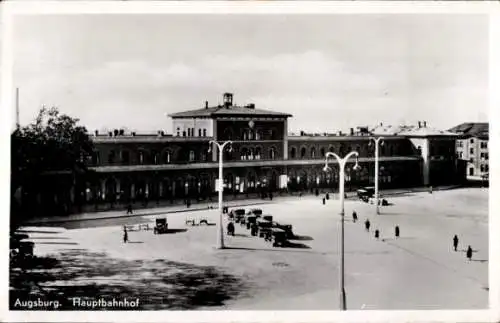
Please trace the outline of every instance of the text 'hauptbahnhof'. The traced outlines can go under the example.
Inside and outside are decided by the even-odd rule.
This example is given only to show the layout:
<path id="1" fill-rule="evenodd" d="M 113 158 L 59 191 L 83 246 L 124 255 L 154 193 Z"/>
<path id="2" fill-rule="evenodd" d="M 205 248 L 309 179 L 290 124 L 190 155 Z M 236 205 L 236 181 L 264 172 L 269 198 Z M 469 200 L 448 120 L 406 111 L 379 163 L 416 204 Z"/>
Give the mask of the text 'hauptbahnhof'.
<path id="1" fill-rule="evenodd" d="M 387 127 L 380 125 L 374 128 L 358 127 L 345 134 L 289 134 L 287 122 L 290 114 L 259 109 L 253 104 L 241 106 L 233 105 L 233 93 L 224 93 L 222 105 L 210 106 L 207 102 L 198 109 L 171 114 L 174 133 L 170 134 L 160 131 L 150 134 L 129 133 L 119 129 L 104 133 L 95 132 L 92 136 L 96 151 L 88 162 L 92 171 L 85 182 L 75 187 L 71 177 L 59 174 L 56 180 L 47 181 L 47 186 L 39 199 L 65 205 L 73 212 L 98 209 L 123 203 L 160 202 L 172 203 L 182 199 L 205 200 L 216 194 L 218 179 L 219 153 L 217 149 L 210 149 L 209 141 L 232 141 L 231 149 L 224 149 L 223 165 L 224 191 L 225 196 L 239 196 L 264 192 L 326 190 L 337 191 L 339 176 L 338 164 L 334 159 L 330 160 L 331 171 L 324 171 L 326 152 L 333 152 L 342 157 L 353 150 L 359 153 L 359 169 L 353 170 L 355 159 L 350 160 L 346 168 L 346 191 L 374 184 L 375 148 L 371 137 L 383 135 L 383 143 L 379 149 L 379 184 L 381 189 L 408 187 L 455 184 L 463 181 L 465 173 L 464 165 L 455 157 L 455 143 L 457 136 L 453 133 L 428 127 L 425 121 L 413 126 Z"/>

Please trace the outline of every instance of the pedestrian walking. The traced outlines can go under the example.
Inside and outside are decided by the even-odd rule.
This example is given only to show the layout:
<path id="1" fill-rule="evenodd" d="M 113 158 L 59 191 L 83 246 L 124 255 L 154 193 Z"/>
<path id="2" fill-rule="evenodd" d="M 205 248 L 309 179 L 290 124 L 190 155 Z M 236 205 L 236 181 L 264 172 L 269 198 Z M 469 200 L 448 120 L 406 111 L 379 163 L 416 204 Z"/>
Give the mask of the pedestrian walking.
<path id="1" fill-rule="evenodd" d="M 376 229 L 375 232 L 375 238 L 378 239 L 379 239 L 380 233 L 378 229 Z"/>
<path id="2" fill-rule="evenodd" d="M 127 206 L 127 214 L 126 212 L 127 216 L 129 214 L 133 214 L 132 207 L 133 206 L 129 203 Z"/>
<path id="3" fill-rule="evenodd" d="M 326 200 L 324 197 L 322 200 L 323 205 L 325 205 L 326 201 Z"/>
<path id="4" fill-rule="evenodd" d="M 128 234 L 126 226 L 124 226 L 123 238 L 123 242 L 126 243 L 128 242 Z"/>
<path id="5" fill-rule="evenodd" d="M 433 188 L 434 187 L 430 186 L 429 191 L 430 194 L 434 193 L 433 192 Z"/>
<path id="6" fill-rule="evenodd" d="M 328 199 L 329 201 L 329 193 L 326 193 L 326 197 L 325 195 L 327 201 Z"/>
<path id="7" fill-rule="evenodd" d="M 466 255 L 469 261 L 471 261 L 473 251 L 470 245 L 469 245 L 466 252 Z"/>
<path id="8" fill-rule="evenodd" d="M 365 228 L 367 232 L 369 231 L 370 227 L 370 221 L 367 219 L 365 222 Z"/>
<path id="9" fill-rule="evenodd" d="M 353 219 L 354 224 L 357 220 L 358 219 L 356 211 L 353 211 L 352 215 Z"/>
<path id="10" fill-rule="evenodd" d="M 453 246 L 455 253 L 457 250 L 459 240 L 457 235 L 454 235 L 453 240 Z"/>
<path id="11" fill-rule="evenodd" d="M 400 235 L 400 230 L 399 226 L 396 225 L 395 230 L 395 236 L 397 239 Z"/>

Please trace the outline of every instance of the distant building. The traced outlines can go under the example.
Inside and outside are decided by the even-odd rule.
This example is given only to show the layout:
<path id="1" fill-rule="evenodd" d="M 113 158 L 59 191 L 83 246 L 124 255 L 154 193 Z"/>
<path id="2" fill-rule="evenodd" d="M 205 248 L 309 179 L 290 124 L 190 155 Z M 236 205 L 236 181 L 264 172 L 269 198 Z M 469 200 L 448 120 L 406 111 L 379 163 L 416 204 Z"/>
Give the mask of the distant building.
<path id="1" fill-rule="evenodd" d="M 339 169 L 335 160 L 330 160 L 332 170 L 328 172 L 323 171 L 326 152 L 333 152 L 343 157 L 351 151 L 358 151 L 361 170 L 353 170 L 355 159 L 351 160 L 346 168 L 346 191 L 374 184 L 374 146 L 369 139 L 372 134 L 381 134 L 385 137 L 380 150 L 379 184 L 381 189 L 430 185 L 446 185 L 460 183 L 462 179 L 456 163 L 455 148 L 456 134 L 431 128 L 421 121 L 417 126 L 392 128 L 384 132 L 374 131 L 368 127 L 351 128 L 348 133 L 322 134 L 309 134 L 302 131 L 295 135 L 288 132 L 288 119 L 290 114 L 259 109 L 253 104 L 234 106 L 232 93 L 224 93 L 222 105 L 211 106 L 205 101 L 201 108 L 171 114 L 173 134 L 166 134 L 162 129 L 155 133 L 143 134 L 116 129 L 105 133 L 94 132 L 92 137 L 95 147 L 94 155 L 87 161 L 92 173 L 76 184 L 69 173 L 60 172 L 49 174 L 42 191 L 36 196 L 25 197 L 23 204 L 31 207 L 35 211 L 49 212 L 58 205 L 65 204 L 65 209 L 74 212 L 106 209 L 124 203 L 143 203 L 189 199 L 205 200 L 215 196 L 218 179 L 218 150 L 209 151 L 209 141 L 233 141 L 232 150 L 224 151 L 224 167 L 223 182 L 225 196 L 284 190 L 291 191 L 308 191 L 318 188 L 334 191 L 338 189 Z"/>
<path id="2" fill-rule="evenodd" d="M 489 123 L 463 123 L 448 130 L 458 134 L 458 137 L 456 143 L 456 153 L 457 159 L 462 160 L 466 162 L 466 174 L 468 179 L 479 180 L 483 180 L 488 179 L 489 175 Z"/>

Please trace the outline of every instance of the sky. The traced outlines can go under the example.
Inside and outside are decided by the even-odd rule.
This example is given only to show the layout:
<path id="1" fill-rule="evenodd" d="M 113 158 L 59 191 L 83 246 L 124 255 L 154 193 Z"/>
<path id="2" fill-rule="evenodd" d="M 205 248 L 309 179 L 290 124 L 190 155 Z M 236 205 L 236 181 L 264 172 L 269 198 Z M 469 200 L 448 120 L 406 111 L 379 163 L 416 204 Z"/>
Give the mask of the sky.
<path id="1" fill-rule="evenodd" d="M 353 127 L 379 124 L 416 124 L 418 120 L 426 120 L 431 127 L 447 129 L 463 122 L 488 122 L 488 17 L 479 15 L 341 14 L 309 15 L 251 15 L 223 14 L 93 15 L 71 15 L 17 16 L 14 22 L 14 86 L 20 90 L 20 124 L 31 123 L 42 105 L 58 107 L 62 112 L 78 118 L 88 131 L 121 128 L 142 132 L 171 131 L 171 121 L 165 114 L 204 107 L 205 100 L 211 105 L 221 104 L 224 91 L 234 93 L 235 104 L 255 103 L 257 108 L 290 113 L 289 129 L 293 131 L 332 132 Z"/>

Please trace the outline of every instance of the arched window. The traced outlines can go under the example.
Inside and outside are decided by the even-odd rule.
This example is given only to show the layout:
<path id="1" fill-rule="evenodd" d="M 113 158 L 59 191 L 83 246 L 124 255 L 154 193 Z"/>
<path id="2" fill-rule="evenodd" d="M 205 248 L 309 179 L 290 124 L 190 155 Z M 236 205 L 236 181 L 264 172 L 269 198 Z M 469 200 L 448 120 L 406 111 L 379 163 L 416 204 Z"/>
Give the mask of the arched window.
<path id="1" fill-rule="evenodd" d="M 202 135 L 202 130 L 200 129 L 198 129 L 198 136 L 201 137 Z"/>
<path id="2" fill-rule="evenodd" d="M 240 153 L 240 159 L 242 160 L 246 160 L 247 158 L 247 149 L 245 148 L 241 148 Z"/>
<path id="3" fill-rule="evenodd" d="M 108 155 L 108 162 L 109 164 L 113 164 L 115 160 L 115 151 L 113 150 L 111 150 Z"/>
<path id="4" fill-rule="evenodd" d="M 190 150 L 189 153 L 189 161 L 192 162 L 193 162 L 195 158 L 195 154 L 193 150 Z"/>
<path id="5" fill-rule="evenodd" d="M 296 148 L 294 147 L 291 148 L 290 157 L 293 159 L 297 158 L 296 157 Z"/>
<path id="6" fill-rule="evenodd" d="M 274 160 L 276 157 L 276 151 L 274 147 L 271 147 L 269 150 L 269 156 L 271 160 Z"/>
<path id="7" fill-rule="evenodd" d="M 168 164 L 171 163 L 171 152 L 169 151 L 165 151 L 163 155 L 163 162 L 164 164 Z"/>
<path id="8" fill-rule="evenodd" d="M 326 149 L 322 148 L 320 150 L 321 157 L 324 158 L 325 156 L 325 150 Z"/>
<path id="9" fill-rule="evenodd" d="M 143 151 L 139 151 L 138 154 L 138 163 L 142 165 L 143 163 L 144 165 L 144 153 Z"/>
<path id="10" fill-rule="evenodd" d="M 305 158 L 306 156 L 306 148 L 304 147 L 301 148 L 300 156 L 301 158 Z"/>
<path id="11" fill-rule="evenodd" d="M 186 137 L 186 131 L 183 131 L 182 133 L 183 137 Z"/>
<path id="12" fill-rule="evenodd" d="M 121 152 L 121 159 L 123 164 L 129 164 L 130 162 L 130 155 L 128 151 L 126 150 L 125 150 Z"/>
<path id="13" fill-rule="evenodd" d="M 254 158 L 254 153 L 253 148 L 249 148 L 247 151 L 247 159 L 249 160 L 253 160 Z"/>
<path id="14" fill-rule="evenodd" d="M 316 158 L 316 151 L 315 147 L 312 147 L 311 150 L 311 158 L 314 159 Z"/>
<path id="15" fill-rule="evenodd" d="M 261 148 L 259 147 L 258 146 L 255 150 L 255 158 L 256 160 L 260 160 L 261 158 Z"/>
<path id="16" fill-rule="evenodd" d="M 158 163 L 158 153 L 155 151 L 153 151 L 152 154 L 152 158 L 153 164 L 157 165 Z"/>
<path id="17" fill-rule="evenodd" d="M 203 129 L 203 137 L 204 137 L 208 136 L 205 134 L 207 133 L 206 129 Z"/>

